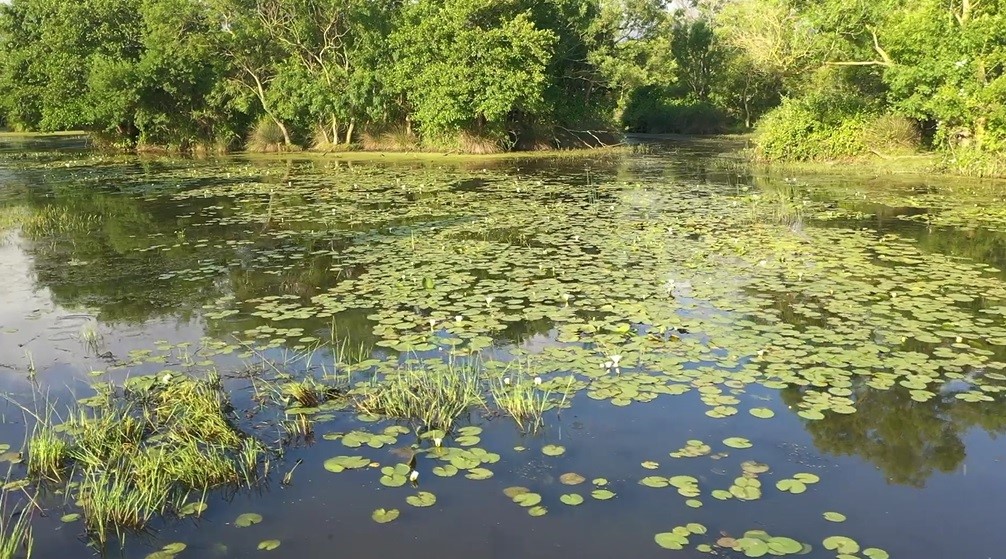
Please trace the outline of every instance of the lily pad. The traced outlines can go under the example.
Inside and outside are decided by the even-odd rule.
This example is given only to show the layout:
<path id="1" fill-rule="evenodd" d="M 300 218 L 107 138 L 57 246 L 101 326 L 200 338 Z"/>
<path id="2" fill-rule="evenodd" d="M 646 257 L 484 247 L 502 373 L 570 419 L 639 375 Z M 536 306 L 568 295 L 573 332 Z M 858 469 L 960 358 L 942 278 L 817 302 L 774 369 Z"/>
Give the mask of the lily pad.
<path id="1" fill-rule="evenodd" d="M 723 444 L 729 447 L 737 449 L 744 449 L 752 447 L 752 443 L 748 439 L 740 437 L 731 437 L 723 440 Z"/>
<path id="2" fill-rule="evenodd" d="M 269 551 L 277 549 L 281 544 L 280 540 L 274 539 L 264 540 L 257 545 L 259 550 Z"/>
<path id="3" fill-rule="evenodd" d="M 375 522 L 382 523 L 386 523 L 391 522 L 398 518 L 400 511 L 397 509 L 390 509 L 378 508 L 372 514 L 372 518 Z"/>
<path id="4" fill-rule="evenodd" d="M 608 500 L 615 497 L 615 493 L 609 490 L 603 489 L 597 489 L 592 491 L 591 495 L 594 499 L 601 500 Z"/>
<path id="5" fill-rule="evenodd" d="M 568 494 L 564 494 L 560 497 L 560 501 L 566 505 L 575 506 L 582 504 L 584 502 L 584 498 L 581 495 L 573 493 Z"/>
<path id="6" fill-rule="evenodd" d="M 567 485 L 577 485 L 582 483 L 587 479 L 581 475 L 574 472 L 568 472 L 559 476 L 559 480 L 562 484 Z"/>
<path id="7" fill-rule="evenodd" d="M 823 517 L 827 520 L 833 522 L 843 522 L 846 520 L 846 516 L 840 513 L 834 512 L 824 512 Z"/>
<path id="8" fill-rule="evenodd" d="M 565 453 L 565 447 L 558 445 L 550 444 L 542 447 L 542 453 L 548 456 L 559 456 Z"/>
<path id="9" fill-rule="evenodd" d="M 248 527 L 262 522 L 263 518 L 260 514 L 254 513 L 245 513 L 238 516 L 234 523 L 235 526 L 240 527 Z"/>
<path id="10" fill-rule="evenodd" d="M 416 495 L 412 495 L 406 498 L 407 503 L 415 507 L 428 507 L 434 505 L 436 502 L 436 497 L 432 492 L 420 491 Z"/>

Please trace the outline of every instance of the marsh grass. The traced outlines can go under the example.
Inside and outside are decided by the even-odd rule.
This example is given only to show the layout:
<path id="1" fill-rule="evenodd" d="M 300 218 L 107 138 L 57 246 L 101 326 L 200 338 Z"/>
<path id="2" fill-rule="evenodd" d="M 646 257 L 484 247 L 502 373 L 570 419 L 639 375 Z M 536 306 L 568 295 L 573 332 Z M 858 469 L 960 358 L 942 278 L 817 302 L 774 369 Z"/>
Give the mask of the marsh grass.
<path id="1" fill-rule="evenodd" d="M 101 223 L 100 215 L 76 212 L 64 207 L 49 205 L 30 211 L 21 222 L 22 230 L 27 237 L 33 239 L 40 239 L 88 231 Z"/>
<path id="2" fill-rule="evenodd" d="M 456 419 L 473 407 L 485 405 L 481 372 L 477 364 L 471 362 L 463 364 L 451 360 L 451 362 L 411 363 L 373 383 L 355 403 L 360 412 L 375 415 L 381 415 L 393 418 L 418 420 L 431 429 L 450 430 Z"/>
<path id="3" fill-rule="evenodd" d="M 512 371 L 506 371 L 498 378 L 489 381 L 489 391 L 495 406 L 502 412 L 512 417 L 521 430 L 535 432 L 542 426 L 544 413 L 557 405 L 561 406 L 567 400 L 572 381 L 572 377 L 563 392 L 561 402 L 557 402 L 551 397 L 556 394 L 551 390 L 542 387 L 541 379 L 523 368 Z"/>
<path id="4" fill-rule="evenodd" d="M 27 507 L 21 510 L 14 510 L 17 504 L 12 504 L 11 496 L 15 493 L 4 490 L 0 496 L 0 559 L 12 559 L 19 557 L 30 559 L 32 555 L 33 539 L 30 508 Z"/>
<path id="5" fill-rule="evenodd" d="M 104 342 L 103 336 L 97 328 L 95 324 L 89 323 L 81 327 L 79 337 L 86 350 L 90 351 L 93 354 L 98 354 Z"/>
<path id="6" fill-rule="evenodd" d="M 231 410 L 217 378 L 207 380 L 168 376 L 166 380 L 138 387 L 93 409 L 78 409 L 58 427 L 46 420 L 36 427 L 28 446 L 29 470 L 34 476 L 67 480 L 67 495 L 75 495 L 90 533 L 103 545 L 113 532 L 122 539 L 125 530 L 140 530 L 156 515 L 179 509 L 191 492 L 226 485 L 253 485 L 258 479 L 258 468 L 264 459 L 265 449 L 258 441 L 243 434 L 230 422 Z"/>

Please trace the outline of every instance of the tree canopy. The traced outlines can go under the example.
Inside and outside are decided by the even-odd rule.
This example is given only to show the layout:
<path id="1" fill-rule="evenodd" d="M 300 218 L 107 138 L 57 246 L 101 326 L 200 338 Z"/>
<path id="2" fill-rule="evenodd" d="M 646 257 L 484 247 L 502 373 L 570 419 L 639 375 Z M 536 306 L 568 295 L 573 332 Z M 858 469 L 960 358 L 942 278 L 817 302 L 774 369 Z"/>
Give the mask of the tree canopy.
<path id="1" fill-rule="evenodd" d="M 15 129 L 48 131 L 84 128 L 117 145 L 225 149 L 247 144 L 284 150 L 311 146 L 328 149 L 356 141 L 382 146 L 381 140 L 456 148 L 465 137 L 498 149 L 599 141 L 602 133 L 620 131 L 701 133 L 760 128 L 759 151 L 766 158 L 842 157 L 927 146 L 962 154 L 993 154 L 1006 150 L 1006 4 L 1005 0 L 675 0 L 86 0 L 70 3 L 48 0 L 12 0 L 0 7 L 0 123 Z"/>

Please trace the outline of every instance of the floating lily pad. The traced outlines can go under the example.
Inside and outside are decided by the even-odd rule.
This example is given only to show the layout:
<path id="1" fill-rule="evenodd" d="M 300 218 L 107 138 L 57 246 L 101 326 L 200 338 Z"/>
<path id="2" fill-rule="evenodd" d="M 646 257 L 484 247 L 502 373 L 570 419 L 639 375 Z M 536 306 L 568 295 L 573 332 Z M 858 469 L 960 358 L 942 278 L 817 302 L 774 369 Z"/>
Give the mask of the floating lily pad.
<path id="1" fill-rule="evenodd" d="M 436 497 L 432 492 L 420 491 L 416 495 L 412 495 L 406 498 L 407 503 L 415 507 L 428 507 L 434 505 L 436 502 Z"/>
<path id="2" fill-rule="evenodd" d="M 512 497 L 512 500 L 519 505 L 523 507 L 532 507 L 537 505 L 541 502 L 542 498 L 540 494 L 530 492 L 518 494 Z"/>
<path id="3" fill-rule="evenodd" d="M 609 490 L 603 489 L 597 489 L 592 491 L 591 495 L 594 499 L 601 500 L 608 500 L 615 497 L 615 493 Z"/>
<path id="4" fill-rule="evenodd" d="M 823 517 L 827 520 L 833 522 L 843 522 L 846 520 L 846 516 L 840 513 L 834 512 L 824 512 Z"/>
<path id="5" fill-rule="evenodd" d="M 78 513 L 72 513 L 61 516 L 61 522 L 68 523 L 76 521 L 80 519 L 81 515 Z"/>
<path id="6" fill-rule="evenodd" d="M 375 522 L 382 523 L 387 523 L 397 519 L 400 513 L 399 509 L 390 509 L 378 508 L 372 514 L 372 518 Z"/>
<path id="7" fill-rule="evenodd" d="M 559 476 L 560 482 L 565 485 L 577 485 L 582 483 L 585 481 L 585 477 L 581 475 L 574 472 L 568 472 Z"/>
<path id="8" fill-rule="evenodd" d="M 870 547 L 872 548 L 867 548 L 862 551 L 862 554 L 866 557 L 870 559 L 889 559 L 889 555 L 887 551 L 878 548 L 874 548 Z"/>
<path id="9" fill-rule="evenodd" d="M 277 549 L 281 544 L 280 540 L 274 539 L 264 540 L 257 545 L 259 550 L 269 551 Z"/>
<path id="10" fill-rule="evenodd" d="M 659 546 L 665 549 L 678 550 L 684 549 L 684 546 L 688 544 L 688 537 L 674 532 L 665 532 L 663 533 L 659 533 L 654 536 L 654 540 L 657 544 Z"/>
<path id="11" fill-rule="evenodd" d="M 836 551 L 841 554 L 856 554 L 860 549 L 859 544 L 854 540 L 845 536 L 831 536 L 824 539 L 822 543 L 825 549 Z"/>
<path id="12" fill-rule="evenodd" d="M 519 495 L 530 493 L 530 489 L 520 486 L 512 486 L 504 489 L 503 492 L 506 496 L 512 499 Z"/>
<path id="13" fill-rule="evenodd" d="M 569 494 L 564 494 L 560 497 L 560 501 L 566 505 L 575 506 L 582 504 L 584 502 L 584 498 L 578 494 L 573 493 Z"/>
<path id="14" fill-rule="evenodd" d="M 777 482 L 776 486 L 779 490 L 789 492 L 795 494 L 799 494 L 806 491 L 806 484 L 795 479 L 784 479 Z"/>
<path id="15" fill-rule="evenodd" d="M 749 448 L 753 445 L 748 439 L 740 437 L 731 437 L 723 440 L 723 444 L 729 447 L 737 449 L 744 449 Z"/>
<path id="16" fill-rule="evenodd" d="M 775 412 L 768 408 L 753 408 L 748 411 L 751 415 L 757 418 L 766 419 L 771 418 L 775 416 Z"/>
<path id="17" fill-rule="evenodd" d="M 668 478 L 660 476 L 649 476 L 640 480 L 640 484 L 648 487 L 659 488 L 668 487 L 669 483 Z"/>
<path id="18" fill-rule="evenodd" d="M 565 453 L 565 447 L 558 445 L 550 444 L 542 447 L 542 453 L 548 456 L 559 456 Z"/>
<path id="19" fill-rule="evenodd" d="M 238 516 L 234 523 L 235 526 L 240 527 L 248 527 L 262 522 L 263 518 L 260 514 L 254 513 L 245 513 Z"/>
<path id="20" fill-rule="evenodd" d="M 537 517 L 544 516 L 548 512 L 546 507 L 542 506 L 535 506 L 528 509 L 528 514 L 533 517 Z"/>
<path id="21" fill-rule="evenodd" d="M 361 456 L 338 456 L 327 460 L 323 463 L 325 469 L 331 472 L 338 473 L 350 469 L 358 469 L 367 467 L 371 462 L 369 459 Z"/>

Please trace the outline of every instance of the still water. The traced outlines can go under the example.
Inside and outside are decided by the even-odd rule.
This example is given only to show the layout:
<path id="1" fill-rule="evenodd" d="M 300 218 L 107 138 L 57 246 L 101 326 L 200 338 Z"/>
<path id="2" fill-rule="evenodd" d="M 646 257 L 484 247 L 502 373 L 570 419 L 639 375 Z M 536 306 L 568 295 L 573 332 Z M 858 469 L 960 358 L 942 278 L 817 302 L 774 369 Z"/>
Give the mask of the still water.
<path id="1" fill-rule="evenodd" d="M 652 144 L 594 157 L 440 161 L 435 158 L 347 161 L 309 157 L 190 160 L 98 155 L 76 137 L 32 142 L 0 141 L 0 387 L 5 392 L 0 441 L 24 452 L 39 409 L 69 410 L 94 395 L 94 386 L 146 375 L 223 375 L 235 427 L 270 448 L 270 472 L 252 487 L 219 487 L 207 493 L 201 516 L 158 515 L 145 529 L 96 547 L 82 520 L 60 521 L 79 510 L 60 483 L 31 484 L 8 495 L 21 511 L 33 497 L 34 557 L 146 557 L 174 541 L 186 544 L 177 557 L 305 557 L 592 558 L 786 555 L 784 550 L 737 543 L 751 529 L 799 541 L 805 557 L 1002 558 L 1001 513 L 1006 493 L 1001 435 L 1006 429 L 1006 185 L 920 177 L 774 174 L 728 155 L 738 146 L 718 141 Z M 487 480 L 437 476 L 438 457 L 420 422 L 363 415 L 351 396 L 291 431 L 289 399 L 262 397 L 282 382 L 309 377 L 347 391 L 358 382 L 374 388 L 389 370 L 413 363 L 463 361 L 478 372 L 485 402 L 466 411 L 454 423 L 483 429 L 467 446 L 499 455 Z M 538 428 L 522 427 L 499 409 L 488 387 L 514 376 L 515 364 L 552 404 Z M 401 447 L 417 447 L 418 486 L 388 487 L 376 467 L 333 473 L 323 463 L 336 456 L 362 456 L 383 467 L 403 462 Z M 348 446 L 340 435 L 355 430 L 377 434 L 392 424 L 409 431 L 381 448 Z M 502 491 L 518 485 L 540 495 L 544 515 L 534 517 Z M 663 549 L 654 537 L 690 525 L 681 550 Z M 421 490 L 437 496 L 432 507 L 414 507 L 405 500 Z M 401 511 L 393 522 L 375 523 L 371 514 L 379 507 Z M 234 520 L 243 513 L 261 514 L 261 523 L 239 529 Z M 571 471 L 587 480 L 574 486 L 559 479 Z M 8 479 L 25 478 L 24 463 L 14 463 Z M 281 542 L 276 550 L 257 550 L 265 539 Z M 458 432 L 450 432 L 443 445 L 458 448 Z M 758 491 L 739 490 L 756 479 Z"/>

